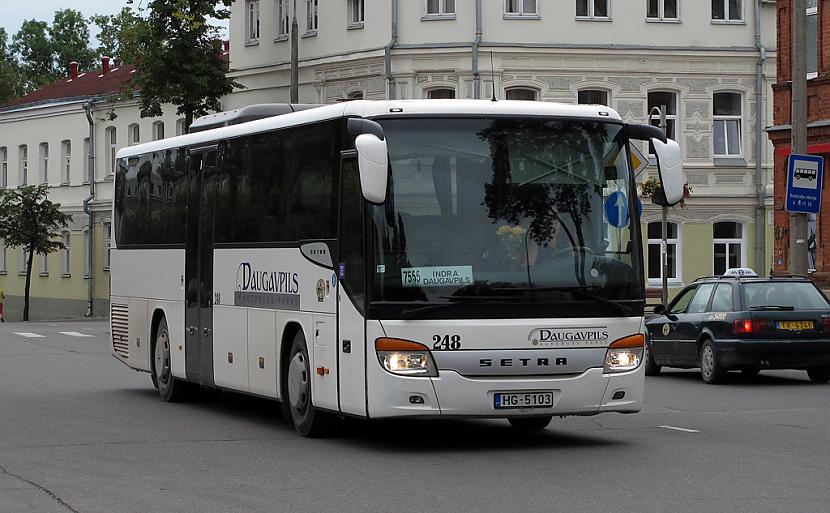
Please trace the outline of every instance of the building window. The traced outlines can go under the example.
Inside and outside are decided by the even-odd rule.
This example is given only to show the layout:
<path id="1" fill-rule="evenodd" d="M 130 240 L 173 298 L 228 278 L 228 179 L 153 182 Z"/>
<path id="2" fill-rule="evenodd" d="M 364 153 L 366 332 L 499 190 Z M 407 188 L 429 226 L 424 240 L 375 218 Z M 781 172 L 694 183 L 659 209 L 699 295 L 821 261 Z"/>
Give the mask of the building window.
<path id="1" fill-rule="evenodd" d="M 608 0 L 576 0 L 576 16 L 580 18 L 603 18 L 607 19 L 609 17 L 608 8 Z"/>
<path id="2" fill-rule="evenodd" d="M 714 157 L 740 157 L 742 152 L 741 135 L 741 95 L 736 93 L 717 93 L 713 95 L 714 105 L 713 132 Z"/>
<path id="3" fill-rule="evenodd" d="M 345 99 L 346 101 L 363 100 L 364 98 L 364 93 L 360 91 L 356 91 L 348 94 L 347 95 Z"/>
<path id="4" fill-rule="evenodd" d="M 350 26 L 361 26 L 364 22 L 364 0 L 348 0 L 348 20 Z"/>
<path id="5" fill-rule="evenodd" d="M 138 124 L 130 124 L 128 127 L 128 145 L 135 145 L 140 143 L 140 128 Z"/>
<path id="6" fill-rule="evenodd" d="M 608 97 L 608 92 L 604 90 L 582 90 L 578 92 L 578 103 L 580 104 L 609 106 Z"/>
<path id="7" fill-rule="evenodd" d="M 27 255 L 25 251 L 23 246 L 18 246 L 18 263 L 19 261 L 18 269 L 20 275 L 25 275 L 27 271 Z"/>
<path id="8" fill-rule="evenodd" d="M 277 0 L 277 36 L 287 36 L 289 33 L 291 24 L 290 22 L 288 4 L 288 0 Z"/>
<path id="9" fill-rule="evenodd" d="M 677 94 L 673 92 L 658 91 L 648 92 L 648 98 L 649 120 L 651 125 L 660 126 L 660 118 L 659 109 L 664 106 L 666 110 L 666 126 L 665 130 L 668 138 L 675 139 L 677 116 Z M 649 153 L 654 154 L 653 146 L 649 143 Z"/>
<path id="10" fill-rule="evenodd" d="M 428 16 L 455 15 L 455 0 L 426 0 L 426 15 Z"/>
<path id="11" fill-rule="evenodd" d="M 110 248 L 112 233 L 111 223 L 107 222 L 103 223 L 104 241 L 104 245 L 103 266 L 104 270 L 109 270 L 110 266 Z"/>
<path id="12" fill-rule="evenodd" d="M 91 273 L 90 272 L 90 261 L 89 257 L 90 239 L 90 230 L 87 228 L 84 232 L 84 243 L 83 247 L 84 269 L 84 274 L 85 278 L 89 278 Z"/>
<path id="13" fill-rule="evenodd" d="M 8 151 L 6 147 L 0 147 L 0 188 L 4 188 L 8 186 Z"/>
<path id="14" fill-rule="evenodd" d="M 84 138 L 83 145 L 83 154 L 84 158 L 83 163 L 83 179 L 84 183 L 89 183 L 90 179 L 90 170 L 89 166 L 90 150 L 90 139 L 88 138 Z"/>
<path id="15" fill-rule="evenodd" d="M 161 140 L 165 138 L 165 127 L 164 123 L 160 121 L 155 121 L 152 126 L 152 135 L 154 141 Z"/>
<path id="16" fill-rule="evenodd" d="M 48 184 L 48 174 L 49 152 L 49 144 L 44 142 L 39 144 L 39 160 L 40 164 L 39 169 L 39 176 L 41 184 Z"/>
<path id="17" fill-rule="evenodd" d="M 28 184 L 28 148 L 25 144 L 18 147 L 19 171 L 19 183 L 24 186 Z"/>
<path id="18" fill-rule="evenodd" d="M 69 184 L 71 175 L 71 141 L 67 140 L 63 140 L 61 144 L 61 153 L 62 171 L 61 184 Z"/>
<path id="19" fill-rule="evenodd" d="M 456 97 L 456 93 L 454 89 L 446 88 L 438 88 L 427 91 L 427 99 L 453 99 Z"/>
<path id="20" fill-rule="evenodd" d="M 675 21 L 679 20 L 679 0 L 647 0 L 647 19 L 654 21 Z"/>
<path id="21" fill-rule="evenodd" d="M 712 7 L 711 14 L 712 20 L 719 21 L 743 21 L 743 0 L 712 0 Z"/>
<path id="22" fill-rule="evenodd" d="M 648 244 L 648 279 L 651 284 L 656 284 L 662 281 L 661 249 L 662 243 L 662 222 L 653 222 L 648 224 L 647 228 Z M 680 240 L 678 230 L 678 225 L 675 223 L 667 223 L 667 260 L 668 266 L 667 281 L 677 283 L 682 282 L 681 253 Z"/>
<path id="23" fill-rule="evenodd" d="M 115 127 L 108 127 L 105 132 L 105 139 L 108 151 L 108 156 L 106 164 L 108 173 L 113 174 L 115 170 L 116 166 L 117 142 L 117 132 Z"/>
<path id="24" fill-rule="evenodd" d="M 6 274 L 7 270 L 7 247 L 4 240 L 0 239 L 0 274 Z"/>
<path id="25" fill-rule="evenodd" d="M 745 256 L 742 224 L 737 222 L 718 222 L 713 225 L 713 250 L 714 258 L 713 267 L 714 275 L 723 275 L 729 268 L 745 267 Z"/>
<path id="26" fill-rule="evenodd" d="M 247 32 L 247 43 L 253 43 L 258 42 L 260 33 L 259 4 L 259 0 L 247 0 L 246 6 L 247 18 L 246 16 Z"/>
<path id="27" fill-rule="evenodd" d="M 536 89 L 520 87 L 516 87 L 512 88 L 506 89 L 505 94 L 506 100 L 538 101 L 538 92 Z"/>
<path id="28" fill-rule="evenodd" d="M 805 27 L 806 37 L 806 67 L 809 78 L 816 78 L 818 69 L 818 0 L 806 0 L 806 23 Z"/>
<path id="29" fill-rule="evenodd" d="M 176 121 L 176 134 L 177 136 L 186 134 L 185 133 L 185 119 L 181 118 Z"/>
<path id="30" fill-rule="evenodd" d="M 505 12 L 507 15 L 526 16 L 538 16 L 537 4 L 537 0 L 505 0 Z"/>
<path id="31" fill-rule="evenodd" d="M 39 276 L 48 276 L 48 254 L 37 254 L 40 261 L 40 269 Z"/>
<path id="32" fill-rule="evenodd" d="M 318 26 L 318 0 L 306 0 L 306 31 L 311 32 L 317 30 Z"/>
<path id="33" fill-rule="evenodd" d="M 62 259 L 62 276 L 69 276 L 71 273 L 70 248 L 70 239 L 71 239 L 69 231 L 63 231 L 61 234 L 62 244 L 63 242 L 64 247 L 61 251 Z"/>

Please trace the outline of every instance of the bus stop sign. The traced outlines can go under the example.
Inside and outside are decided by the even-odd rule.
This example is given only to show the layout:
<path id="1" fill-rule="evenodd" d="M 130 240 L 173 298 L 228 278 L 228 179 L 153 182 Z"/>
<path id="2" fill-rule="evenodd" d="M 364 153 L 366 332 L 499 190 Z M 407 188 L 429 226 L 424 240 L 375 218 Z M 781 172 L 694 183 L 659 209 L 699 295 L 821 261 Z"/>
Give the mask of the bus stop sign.
<path id="1" fill-rule="evenodd" d="M 789 158 L 785 204 L 785 210 L 790 212 L 818 214 L 820 210 L 823 175 L 823 157 L 808 155 L 791 154 Z"/>

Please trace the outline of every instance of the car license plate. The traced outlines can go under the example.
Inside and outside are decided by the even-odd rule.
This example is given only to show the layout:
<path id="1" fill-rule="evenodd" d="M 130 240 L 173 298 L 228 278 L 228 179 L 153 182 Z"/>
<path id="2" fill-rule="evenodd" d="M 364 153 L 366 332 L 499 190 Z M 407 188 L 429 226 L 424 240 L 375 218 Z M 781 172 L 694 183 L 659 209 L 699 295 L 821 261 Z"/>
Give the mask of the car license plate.
<path id="1" fill-rule="evenodd" d="M 494 405 L 495 409 L 530 408 L 551 408 L 554 404 L 554 394 L 551 392 L 520 392 L 512 393 L 494 393 Z"/>
<path id="2" fill-rule="evenodd" d="M 791 331 L 797 331 L 810 330 L 814 329 L 814 321 L 781 321 L 777 323 L 778 330 Z"/>

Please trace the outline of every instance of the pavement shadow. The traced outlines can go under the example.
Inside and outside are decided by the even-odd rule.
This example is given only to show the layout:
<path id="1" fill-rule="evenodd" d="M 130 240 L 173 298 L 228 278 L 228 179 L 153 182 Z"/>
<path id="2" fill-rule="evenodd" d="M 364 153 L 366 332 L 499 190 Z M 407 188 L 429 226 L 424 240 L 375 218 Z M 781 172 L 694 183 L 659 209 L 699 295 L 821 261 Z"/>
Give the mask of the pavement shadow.
<path id="1" fill-rule="evenodd" d="M 738 371 L 732 371 L 728 373 L 727 381 L 719 386 L 753 385 L 754 386 L 762 385 L 771 386 L 819 386 L 810 382 L 805 371 L 797 371 L 791 376 L 774 375 L 763 371 L 759 374 L 755 375 L 748 375 Z M 698 382 L 702 387 L 704 384 L 698 370 L 669 370 L 663 369 L 658 376 L 647 377 L 646 386 L 662 380 L 670 380 L 676 382 Z"/>

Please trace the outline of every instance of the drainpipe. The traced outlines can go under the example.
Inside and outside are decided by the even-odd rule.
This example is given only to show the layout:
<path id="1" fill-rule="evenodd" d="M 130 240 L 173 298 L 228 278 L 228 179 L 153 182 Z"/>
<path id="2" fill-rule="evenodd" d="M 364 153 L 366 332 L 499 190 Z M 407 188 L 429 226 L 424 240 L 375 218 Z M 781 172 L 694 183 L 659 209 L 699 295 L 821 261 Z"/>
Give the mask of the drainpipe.
<path id="1" fill-rule="evenodd" d="M 475 17 L 476 27 L 475 38 L 472 47 L 472 70 L 474 78 L 474 99 L 481 99 L 481 80 L 479 68 L 479 49 L 481 44 L 483 32 L 482 27 L 482 4 L 481 0 L 475 0 Z"/>
<path id="2" fill-rule="evenodd" d="M 83 210 L 88 216 L 89 231 L 88 258 L 89 265 L 88 288 L 88 299 L 87 304 L 86 317 L 93 317 L 94 289 L 94 268 L 93 264 L 94 248 L 94 215 L 91 209 L 91 203 L 95 197 L 95 131 L 95 122 L 92 112 L 94 101 L 90 99 L 83 104 L 89 127 L 89 162 L 88 166 L 89 174 L 88 178 L 89 182 L 89 196 L 83 202 Z"/>
<path id="3" fill-rule="evenodd" d="M 755 258 L 757 271 L 765 276 L 767 267 L 765 260 L 765 206 L 766 186 L 762 164 L 762 156 L 764 152 L 764 99 L 764 87 L 765 83 L 764 68 L 766 57 L 766 48 L 762 45 L 761 34 L 761 0 L 755 0 L 754 4 L 755 14 L 754 18 L 755 24 L 755 46 L 758 51 L 758 59 L 756 69 L 756 179 L 756 194 L 757 198 L 756 215 L 756 237 Z"/>
<path id="4" fill-rule="evenodd" d="M 398 44 L 398 0 L 391 0 L 391 39 L 385 47 L 385 77 L 388 83 L 388 97 L 391 101 L 396 99 L 395 79 L 392 71 L 392 49 Z"/>

